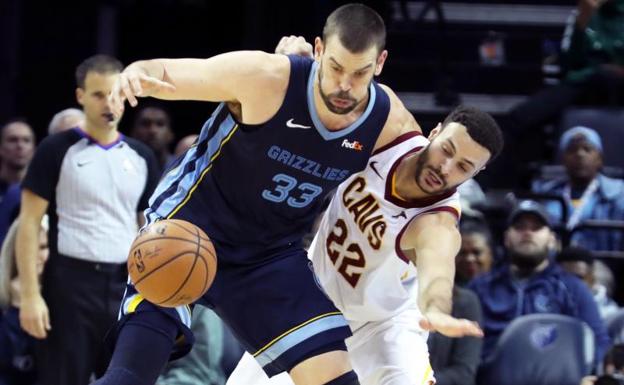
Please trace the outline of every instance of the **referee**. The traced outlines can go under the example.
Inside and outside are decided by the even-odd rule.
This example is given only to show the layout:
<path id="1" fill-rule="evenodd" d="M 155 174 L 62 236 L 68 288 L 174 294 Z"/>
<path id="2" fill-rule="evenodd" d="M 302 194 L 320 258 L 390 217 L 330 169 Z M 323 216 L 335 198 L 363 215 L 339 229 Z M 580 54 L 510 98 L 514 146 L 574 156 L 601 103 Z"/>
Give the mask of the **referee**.
<path id="1" fill-rule="evenodd" d="M 103 338 L 116 319 L 127 276 L 125 268 L 127 253 L 142 220 L 140 212 L 148 206 L 148 198 L 158 180 L 158 166 L 154 155 L 146 146 L 119 133 L 117 127 L 120 117 L 111 112 L 108 97 L 115 77 L 122 69 L 121 62 L 101 54 L 86 59 L 76 70 L 76 97 L 85 114 L 84 125 L 45 138 L 38 147 L 23 183 L 22 201 L 17 239 L 17 259 L 21 290 L 20 322 L 23 329 L 38 340 L 36 351 L 38 377 L 40 385 L 85 385 L 93 373 L 101 375 L 107 364 L 103 355 Z M 49 239 L 50 257 L 45 268 L 40 288 L 36 272 L 37 240 L 41 218 L 46 212 L 50 217 Z"/>

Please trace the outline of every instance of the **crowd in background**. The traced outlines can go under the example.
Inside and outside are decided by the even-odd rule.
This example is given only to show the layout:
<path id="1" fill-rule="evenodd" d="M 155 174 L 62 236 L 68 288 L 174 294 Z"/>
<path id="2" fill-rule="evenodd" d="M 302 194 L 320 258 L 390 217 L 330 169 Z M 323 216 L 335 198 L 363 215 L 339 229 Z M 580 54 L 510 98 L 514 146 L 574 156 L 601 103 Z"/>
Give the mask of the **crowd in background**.
<path id="1" fill-rule="evenodd" d="M 461 224 L 462 244 L 456 263 L 453 316 L 476 320 L 485 330 L 485 337 L 453 339 L 434 334 L 429 339 L 430 358 L 439 385 L 464 384 L 495 384 L 496 369 L 514 323 L 526 316 L 538 314 L 559 314 L 575 319 L 589 331 L 591 342 L 581 341 L 581 351 L 590 345 L 591 360 L 578 362 L 577 371 L 541 375 L 547 377 L 557 374 L 562 384 L 569 380 L 583 385 L 609 383 L 600 375 L 624 376 L 624 282 L 618 279 L 624 272 L 623 245 L 624 201 L 624 173 L 609 176 L 604 172 L 605 144 L 598 127 L 588 127 L 579 124 L 561 133 L 554 158 L 559 160 L 563 171 L 555 176 L 539 176 L 532 181 L 527 200 L 518 192 L 506 200 L 507 210 L 503 221 L 493 221 L 484 190 L 473 180 L 462 187 L 464 204 Z M 595 102 L 598 91 L 607 89 L 607 104 L 622 106 L 624 71 L 624 2 L 582 0 L 564 38 L 566 76 L 562 85 L 546 90 L 512 112 L 515 134 L 524 137 L 558 115 L 564 105 L 576 103 L 583 95 Z M 48 378 L 37 378 L 40 340 L 30 336 L 20 326 L 20 281 L 18 277 L 17 248 L 22 185 L 37 149 L 34 131 L 26 119 L 16 118 L 2 124 L 0 131 L 0 304 L 0 385 L 47 384 Z M 170 365 L 159 379 L 158 385 L 223 384 L 242 351 L 231 334 L 211 310 L 199 309 L 193 313 L 193 330 L 198 341 L 191 355 Z M 135 139 L 148 149 L 160 174 L 170 168 L 193 145 L 196 135 L 176 139 L 170 115 L 163 104 L 145 100 L 136 112 L 128 136 Z M 82 103 L 82 109 L 68 108 L 51 117 L 47 132 L 50 137 L 59 137 L 71 130 L 89 144 L 99 144 L 83 130 L 103 108 Z M 36 274 L 43 275 L 50 245 L 49 231 L 58 231 L 57 219 L 48 214 L 36 226 L 36 241 L 31 244 L 37 255 Z M 534 342 L 543 351 L 558 338 L 548 331 Z M 94 261 L 92 267 L 98 271 L 110 272 L 108 262 Z M 93 74 L 110 75 L 119 71 L 93 69 Z M 101 370 L 95 362 L 88 370 L 91 377 Z M 87 92 L 92 84 L 78 82 L 77 87 Z M 122 287 L 119 293 L 102 293 L 122 299 Z M 557 370 L 557 362 L 542 362 L 551 368 Z M 523 358 L 528 361 L 544 359 L 537 355 Z M 51 309 L 49 316 L 53 320 L 56 314 Z M 139 203 L 132 210 L 140 211 Z"/>

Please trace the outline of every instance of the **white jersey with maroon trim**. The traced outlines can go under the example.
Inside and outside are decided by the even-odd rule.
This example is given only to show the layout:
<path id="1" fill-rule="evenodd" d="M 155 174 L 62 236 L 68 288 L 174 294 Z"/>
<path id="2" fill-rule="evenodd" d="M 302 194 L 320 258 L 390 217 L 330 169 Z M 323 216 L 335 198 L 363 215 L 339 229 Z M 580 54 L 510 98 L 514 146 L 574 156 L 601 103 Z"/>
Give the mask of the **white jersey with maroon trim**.
<path id="1" fill-rule="evenodd" d="M 373 153 L 365 170 L 353 175 L 339 186 L 321 222 L 319 230 L 309 250 L 320 285 L 347 319 L 356 323 L 385 320 L 415 305 L 417 300 L 417 269 L 400 250 L 400 239 L 411 220 L 420 215 L 434 212 L 447 211 L 459 217 L 460 213 L 459 194 L 454 191 L 424 199 L 409 202 L 398 199 L 393 191 L 394 175 L 400 160 L 408 155 L 421 150 L 429 144 L 428 139 L 420 134 L 407 133 Z"/>

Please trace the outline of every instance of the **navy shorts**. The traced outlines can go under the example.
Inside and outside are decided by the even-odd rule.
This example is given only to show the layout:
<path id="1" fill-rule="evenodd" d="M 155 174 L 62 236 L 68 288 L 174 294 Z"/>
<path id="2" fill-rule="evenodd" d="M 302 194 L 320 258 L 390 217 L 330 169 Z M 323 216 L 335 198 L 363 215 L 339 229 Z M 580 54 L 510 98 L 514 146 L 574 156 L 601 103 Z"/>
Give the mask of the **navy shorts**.
<path id="1" fill-rule="evenodd" d="M 241 265 L 227 264 L 222 260 L 236 260 L 236 256 L 226 255 L 239 251 L 215 243 L 219 263 L 215 280 L 206 294 L 194 304 L 211 307 L 232 330 L 248 352 L 252 353 L 269 376 L 291 369 L 300 362 L 312 356 L 334 350 L 346 350 L 344 341 L 351 333 L 346 320 L 320 289 L 305 250 L 299 246 L 291 245 L 262 256 L 260 262 Z M 133 285 L 129 282 L 120 313 L 120 327 L 134 312 L 159 311 L 166 313 L 179 325 L 180 337 L 171 358 L 179 357 L 189 351 L 192 345 L 191 318 L 190 307 L 163 308 L 150 303 L 137 293 Z"/>

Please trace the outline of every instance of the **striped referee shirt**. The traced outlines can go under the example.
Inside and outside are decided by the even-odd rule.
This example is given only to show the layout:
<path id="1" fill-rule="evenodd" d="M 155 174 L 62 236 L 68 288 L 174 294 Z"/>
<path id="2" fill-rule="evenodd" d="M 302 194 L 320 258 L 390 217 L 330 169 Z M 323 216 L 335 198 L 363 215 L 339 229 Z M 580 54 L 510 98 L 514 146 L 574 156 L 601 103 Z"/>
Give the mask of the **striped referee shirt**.
<path id="1" fill-rule="evenodd" d="M 149 197 L 159 178 L 157 161 L 151 150 L 143 144 L 120 134 L 118 140 L 104 147 L 79 128 L 46 137 L 39 145 L 23 182 L 24 187 L 49 202 L 48 213 L 50 218 L 49 243 L 51 258 L 58 254 L 93 262 L 124 263 L 130 246 L 137 232 L 137 212 L 147 208 Z"/>

